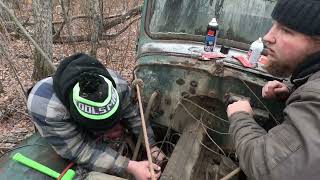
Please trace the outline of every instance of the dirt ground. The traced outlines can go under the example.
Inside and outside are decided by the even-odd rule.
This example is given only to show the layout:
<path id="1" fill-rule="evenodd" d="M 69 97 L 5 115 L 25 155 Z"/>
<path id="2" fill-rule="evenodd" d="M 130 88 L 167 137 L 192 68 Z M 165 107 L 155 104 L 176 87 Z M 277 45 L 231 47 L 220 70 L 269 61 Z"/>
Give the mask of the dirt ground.
<path id="1" fill-rule="evenodd" d="M 4 56 L 0 56 L 0 82 L 3 87 L 3 91 L 0 90 L 0 155 L 17 144 L 20 141 L 31 135 L 34 131 L 34 127 L 26 107 L 26 99 L 23 93 L 36 82 L 32 80 L 33 66 L 33 60 L 34 50 L 30 43 L 23 38 L 17 39 L 12 36 L 8 37 L 8 35 L 1 32 L 0 33 L 2 37 L 6 37 L 5 42 L 1 37 L 0 42 L 5 44 L 6 49 L 5 50 L 8 57 Z M 106 41 L 100 41 L 100 47 L 97 53 L 97 58 L 107 67 L 115 70 L 118 72 L 130 82 L 132 79 L 132 71 L 135 65 L 135 48 L 138 31 L 139 22 L 136 22 L 123 33 L 114 40 Z M 53 53 L 53 62 L 57 65 L 61 59 L 70 55 L 73 54 L 72 47 L 68 44 L 54 44 Z M 90 53 L 90 43 L 88 42 L 76 43 L 76 51 L 79 52 Z M 109 32 L 117 31 L 116 27 Z M 13 69 L 17 69 L 15 74 Z M 22 88 L 20 85 L 19 80 L 21 82 Z M 14 68 L 10 65 L 11 63 Z"/>

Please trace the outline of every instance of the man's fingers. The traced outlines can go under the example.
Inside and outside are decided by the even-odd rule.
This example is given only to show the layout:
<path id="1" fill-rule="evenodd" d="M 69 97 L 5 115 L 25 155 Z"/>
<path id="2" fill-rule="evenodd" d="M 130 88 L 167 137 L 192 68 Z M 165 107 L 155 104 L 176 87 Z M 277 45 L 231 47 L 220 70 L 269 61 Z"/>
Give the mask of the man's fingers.
<path id="1" fill-rule="evenodd" d="M 265 97 L 266 95 L 265 90 L 266 92 L 266 87 L 265 85 L 262 89 L 262 97 Z"/>
<path id="2" fill-rule="evenodd" d="M 274 92 L 279 93 L 284 92 L 288 92 L 288 89 L 285 87 L 279 87 L 281 88 L 276 88 L 275 87 Z"/>
<path id="3" fill-rule="evenodd" d="M 266 92 L 265 91 L 266 97 L 267 97 L 271 98 L 275 96 L 274 92 L 274 88 L 269 86 Z"/>
<path id="4" fill-rule="evenodd" d="M 159 171 L 156 173 L 155 174 L 156 179 L 158 179 L 160 177 L 161 173 L 161 171 Z"/>
<path id="5" fill-rule="evenodd" d="M 153 163 L 153 169 L 157 171 L 160 171 L 161 169 L 161 167 L 156 164 Z"/>
<path id="6" fill-rule="evenodd" d="M 151 173 L 149 171 L 146 175 L 146 178 L 149 179 L 151 178 Z"/>
<path id="7" fill-rule="evenodd" d="M 275 88 L 279 88 L 283 86 L 283 84 L 281 82 L 277 81 L 271 81 L 274 82 L 270 85 Z"/>

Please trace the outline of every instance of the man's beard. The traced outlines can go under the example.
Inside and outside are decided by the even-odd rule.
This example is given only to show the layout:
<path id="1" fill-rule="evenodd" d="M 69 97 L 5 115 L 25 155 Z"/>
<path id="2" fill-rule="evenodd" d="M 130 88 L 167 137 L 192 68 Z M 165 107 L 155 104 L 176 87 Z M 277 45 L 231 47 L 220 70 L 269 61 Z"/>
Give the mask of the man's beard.
<path id="1" fill-rule="evenodd" d="M 273 61 L 275 60 L 268 60 L 266 65 L 262 67 L 266 70 L 266 71 L 272 75 L 277 77 L 286 78 L 290 76 L 294 70 L 293 66 L 291 66 L 282 62 L 279 60 Z"/>

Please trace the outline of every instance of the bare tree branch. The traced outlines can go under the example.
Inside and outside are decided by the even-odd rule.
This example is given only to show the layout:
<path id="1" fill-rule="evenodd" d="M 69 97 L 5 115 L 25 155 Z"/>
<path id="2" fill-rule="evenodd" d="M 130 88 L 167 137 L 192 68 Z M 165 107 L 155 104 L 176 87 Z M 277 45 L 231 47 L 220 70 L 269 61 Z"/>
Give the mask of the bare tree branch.
<path id="1" fill-rule="evenodd" d="M 117 18 L 106 23 L 104 23 L 104 29 L 107 30 L 111 29 L 111 28 L 128 20 L 135 16 L 136 16 L 142 13 L 141 12 L 142 5 L 139 6 L 135 7 L 122 15 Z"/>
<path id="2" fill-rule="evenodd" d="M 44 58 L 48 64 L 50 68 L 54 71 L 56 70 L 56 68 L 52 62 L 47 55 L 40 47 L 31 36 L 22 25 L 18 20 L 16 17 L 8 7 L 0 0 L 0 6 L 9 14 L 11 18 L 24 34 L 28 39 L 28 40 L 32 42 L 32 43 L 36 49 Z"/>
<path id="3" fill-rule="evenodd" d="M 90 16 L 86 15 L 77 15 L 79 16 L 74 16 L 70 18 L 70 22 L 71 22 L 78 19 L 87 19 L 92 18 Z M 53 25 L 66 23 L 63 21 L 65 20 L 61 21 L 56 21 L 52 22 Z"/>
<path id="4" fill-rule="evenodd" d="M 63 28 L 66 23 L 66 21 L 63 21 L 58 30 L 59 31 L 55 31 L 57 32 L 53 35 L 53 39 L 56 39 L 60 37 L 61 32 Z"/>
<path id="5" fill-rule="evenodd" d="M 75 45 L 72 37 L 70 26 L 71 22 L 70 22 L 69 18 L 65 9 L 64 2 L 64 0 L 60 0 L 60 2 L 62 9 L 63 14 L 64 22 L 66 22 L 67 28 L 67 30 L 69 37 L 70 38 L 73 49 L 74 54 L 76 51 Z"/>
<path id="6" fill-rule="evenodd" d="M 127 12 L 123 14 L 112 15 L 105 18 L 103 18 L 107 21 L 103 22 L 103 28 L 104 30 L 108 30 L 115 26 L 120 24 L 142 13 L 141 12 L 142 5 L 138 5 L 140 6 L 137 6 Z M 65 39 L 65 37 L 62 37 L 60 38 L 60 34 L 63 28 L 66 23 L 66 21 L 55 21 L 57 22 L 53 22 L 53 24 L 61 24 L 60 28 L 59 29 L 53 37 L 54 42 L 57 43 L 63 43 L 58 39 Z M 93 18 L 91 16 L 83 15 L 78 15 L 80 16 L 75 16 L 70 19 L 70 23 L 75 20 L 78 19 L 89 19 Z M 75 42 L 88 41 L 87 38 L 78 38 L 77 40 L 77 35 L 74 40 Z M 71 42 L 71 40 L 67 40 L 67 42 Z M 108 22 L 109 19 L 112 19 L 114 20 L 111 20 Z M 117 18 L 115 19 L 112 18 Z"/>
<path id="7" fill-rule="evenodd" d="M 126 16 L 131 13 L 132 13 L 134 14 L 130 16 L 135 16 L 141 14 L 141 11 L 142 5 L 138 5 L 140 6 L 137 6 L 130 10 L 124 14 L 123 13 L 119 14 L 109 15 L 111 16 L 104 17 L 104 14 L 103 16 L 104 18 L 102 19 L 106 20 L 113 19 L 113 18 L 117 18 L 121 17 Z M 78 19 L 89 19 L 93 17 L 86 15 L 76 15 L 78 16 L 74 16 L 70 18 L 70 22 L 71 22 Z M 51 23 L 55 24 L 53 25 L 60 24 L 64 23 L 64 21 L 55 21 Z M 34 23 L 29 23 L 31 22 L 27 23 L 25 24 L 27 25 L 34 25 Z"/>
<path id="8" fill-rule="evenodd" d="M 117 37 L 130 27 L 133 23 L 140 19 L 142 17 L 139 17 L 133 20 L 127 25 L 123 28 L 117 32 L 113 34 L 105 34 L 101 35 L 100 40 L 111 40 Z M 79 36 L 73 36 L 74 43 L 75 42 L 80 42 L 87 41 L 91 41 L 91 35 L 83 35 Z M 55 43 L 67 43 L 71 42 L 70 38 L 66 36 L 62 37 L 59 38 L 52 41 Z"/>
<path id="9" fill-rule="evenodd" d="M 138 21 L 141 17 L 139 17 L 133 20 L 127 25 L 119 31 L 118 32 L 114 34 L 104 35 L 104 37 L 107 38 L 103 40 L 109 39 L 107 40 L 110 40 L 116 38 L 118 36 L 128 29 L 134 22 Z"/>

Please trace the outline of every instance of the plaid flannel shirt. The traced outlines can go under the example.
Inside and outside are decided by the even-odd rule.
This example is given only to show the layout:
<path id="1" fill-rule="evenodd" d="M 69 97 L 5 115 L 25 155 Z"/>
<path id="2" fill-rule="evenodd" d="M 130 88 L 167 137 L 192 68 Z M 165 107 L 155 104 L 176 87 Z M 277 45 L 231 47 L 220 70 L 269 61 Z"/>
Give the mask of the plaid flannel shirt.
<path id="1" fill-rule="evenodd" d="M 91 170 L 102 172 L 108 172 L 123 176 L 128 165 L 129 159 L 120 155 L 105 143 L 98 144 L 88 131 L 82 127 L 79 127 L 72 119 L 67 109 L 57 97 L 53 89 L 53 80 L 51 76 L 38 82 L 33 88 L 28 97 L 28 109 L 33 121 L 42 137 L 44 137 L 58 154 L 64 158 L 68 159 L 86 167 Z M 141 119 L 137 104 L 133 104 L 131 97 L 131 90 L 127 83 L 120 75 L 113 71 L 108 69 L 109 72 L 115 81 L 121 102 L 121 121 L 125 123 L 134 135 L 138 136 L 141 128 Z M 148 132 L 150 144 L 154 144 L 154 135 L 150 126 Z"/>

